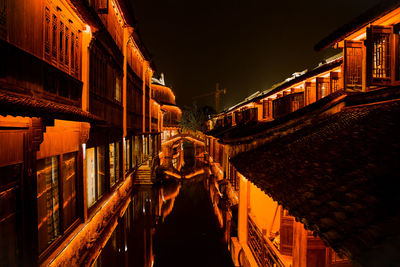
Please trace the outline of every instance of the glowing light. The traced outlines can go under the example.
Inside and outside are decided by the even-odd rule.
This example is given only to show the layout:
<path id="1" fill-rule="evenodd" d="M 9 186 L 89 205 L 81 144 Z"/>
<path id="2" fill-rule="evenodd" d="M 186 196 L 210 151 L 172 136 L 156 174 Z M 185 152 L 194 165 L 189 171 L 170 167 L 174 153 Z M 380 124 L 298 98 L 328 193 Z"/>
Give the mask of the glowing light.
<path id="1" fill-rule="evenodd" d="M 86 157 L 86 143 L 83 143 L 82 145 L 83 155 L 84 160 Z"/>
<path id="2" fill-rule="evenodd" d="M 90 32 L 91 34 L 91 27 L 89 25 L 85 25 L 84 28 L 84 32 L 89 34 Z"/>

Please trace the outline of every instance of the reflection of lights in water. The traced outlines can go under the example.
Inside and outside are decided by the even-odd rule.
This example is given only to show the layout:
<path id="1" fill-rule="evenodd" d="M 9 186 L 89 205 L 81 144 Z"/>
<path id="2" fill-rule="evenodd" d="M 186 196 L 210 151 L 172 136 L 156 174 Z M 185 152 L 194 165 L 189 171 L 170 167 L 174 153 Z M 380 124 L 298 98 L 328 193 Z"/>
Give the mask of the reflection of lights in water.
<path id="1" fill-rule="evenodd" d="M 145 213 L 145 206 L 143 206 L 143 213 Z"/>
<path id="2" fill-rule="evenodd" d="M 128 250 L 128 248 L 126 244 L 125 246 L 125 252 L 129 251 Z"/>

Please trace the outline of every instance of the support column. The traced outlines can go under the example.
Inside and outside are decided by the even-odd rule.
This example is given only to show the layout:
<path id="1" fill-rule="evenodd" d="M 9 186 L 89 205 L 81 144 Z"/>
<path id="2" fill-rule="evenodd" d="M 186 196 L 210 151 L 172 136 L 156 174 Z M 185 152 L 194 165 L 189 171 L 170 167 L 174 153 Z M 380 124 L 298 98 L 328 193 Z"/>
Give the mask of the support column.
<path id="1" fill-rule="evenodd" d="M 239 242 L 243 247 L 243 245 L 247 245 L 248 231 L 248 189 L 249 189 L 247 180 L 244 176 L 239 173 L 238 174 L 240 179 L 239 196 L 238 218 L 238 236 Z"/>
<path id="2" fill-rule="evenodd" d="M 82 68 L 81 67 L 82 73 L 81 72 L 82 77 L 81 78 L 83 83 L 82 92 L 82 110 L 85 111 L 89 111 L 89 81 L 90 75 L 89 77 L 90 59 L 90 50 L 89 50 L 91 39 L 92 41 L 92 34 L 90 26 L 86 25 L 86 29 L 82 32 L 82 56 L 81 60 L 82 60 L 81 64 Z"/>
<path id="3" fill-rule="evenodd" d="M 299 222 L 294 222 L 293 227 L 293 267 L 306 267 L 307 263 L 307 232 L 304 228 L 302 224 Z"/>

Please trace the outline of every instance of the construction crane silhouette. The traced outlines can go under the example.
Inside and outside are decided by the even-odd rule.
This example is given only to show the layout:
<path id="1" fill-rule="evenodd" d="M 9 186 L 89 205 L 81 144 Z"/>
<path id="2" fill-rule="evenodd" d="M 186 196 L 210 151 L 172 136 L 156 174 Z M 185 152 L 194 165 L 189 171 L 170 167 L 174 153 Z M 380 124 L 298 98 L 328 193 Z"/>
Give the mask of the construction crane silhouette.
<path id="1" fill-rule="evenodd" d="M 222 94 L 226 94 L 226 88 L 220 89 L 219 87 L 219 83 L 216 83 L 216 87 L 215 91 L 200 95 L 196 96 L 195 96 L 191 99 L 196 99 L 205 97 L 213 95 L 215 95 L 215 109 L 217 113 L 219 111 L 220 99 L 220 95 Z"/>

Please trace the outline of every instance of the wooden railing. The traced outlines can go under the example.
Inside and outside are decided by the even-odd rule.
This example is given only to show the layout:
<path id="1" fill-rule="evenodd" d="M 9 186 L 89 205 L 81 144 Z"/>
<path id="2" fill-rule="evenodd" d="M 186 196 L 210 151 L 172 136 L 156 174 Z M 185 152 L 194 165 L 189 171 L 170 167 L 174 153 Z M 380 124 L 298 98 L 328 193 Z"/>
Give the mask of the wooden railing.
<path id="1" fill-rule="evenodd" d="M 248 220 L 248 244 L 259 266 L 275 267 L 276 266 L 283 267 L 285 266 L 283 262 L 279 257 L 274 248 L 272 247 L 273 245 L 265 239 L 263 235 L 259 230 L 249 215 Z"/>

